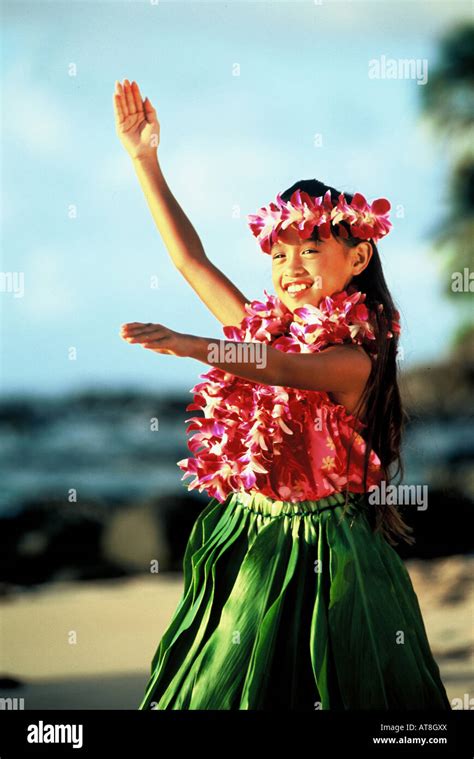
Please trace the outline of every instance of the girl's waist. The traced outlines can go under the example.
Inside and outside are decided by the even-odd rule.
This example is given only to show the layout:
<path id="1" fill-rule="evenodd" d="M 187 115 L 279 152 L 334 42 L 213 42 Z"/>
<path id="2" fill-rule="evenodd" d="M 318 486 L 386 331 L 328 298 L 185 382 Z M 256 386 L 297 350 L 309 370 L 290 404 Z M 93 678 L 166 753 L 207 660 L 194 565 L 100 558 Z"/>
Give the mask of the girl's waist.
<path id="1" fill-rule="evenodd" d="M 239 491 L 231 494 L 229 504 L 238 504 L 251 511 L 265 516 L 276 517 L 284 515 L 289 516 L 304 516 L 344 507 L 346 502 L 352 506 L 360 506 L 365 504 L 365 493 L 349 492 L 339 492 L 314 500 L 310 499 L 294 502 L 274 499 L 260 492 L 251 492 Z"/>

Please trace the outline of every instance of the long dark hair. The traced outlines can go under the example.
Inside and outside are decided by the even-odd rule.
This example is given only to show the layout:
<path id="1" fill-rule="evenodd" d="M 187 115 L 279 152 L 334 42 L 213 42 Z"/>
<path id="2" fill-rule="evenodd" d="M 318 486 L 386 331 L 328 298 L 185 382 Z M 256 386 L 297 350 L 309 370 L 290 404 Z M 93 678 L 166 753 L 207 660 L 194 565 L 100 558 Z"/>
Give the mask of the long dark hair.
<path id="1" fill-rule="evenodd" d="M 366 444 L 363 486 L 367 493 L 367 477 L 370 453 L 373 449 L 380 459 L 387 484 L 398 475 L 401 481 L 404 475 L 404 467 L 400 449 L 403 434 L 408 415 L 403 407 L 398 384 L 398 370 L 397 361 L 398 335 L 394 332 L 392 338 L 386 337 L 393 319 L 397 318 L 397 310 L 386 283 L 377 246 L 373 241 L 369 240 L 373 252 L 369 263 L 361 273 L 352 278 L 350 285 L 366 294 L 365 304 L 376 316 L 375 328 L 377 357 L 372 363 L 372 369 L 353 416 L 360 420 L 361 411 L 365 405 L 366 411 L 364 422 L 366 426 L 362 434 Z M 413 543 L 415 539 L 408 534 L 413 530 L 405 522 L 395 505 L 385 503 L 373 508 L 374 504 L 367 502 L 369 518 L 373 531 L 380 531 L 390 543 L 395 544 L 401 539 L 408 543 Z M 329 189 L 333 203 L 337 202 L 340 191 L 315 179 L 298 181 L 280 195 L 283 200 L 288 201 L 295 190 L 299 189 L 315 197 L 323 196 Z M 350 235 L 350 227 L 345 221 L 336 227 L 331 227 L 331 234 L 350 249 L 362 241 Z M 347 464 L 347 475 L 349 471 L 350 455 L 355 437 L 354 429 Z M 339 226 L 344 226 L 349 237 L 338 234 Z M 352 201 L 354 194 L 343 192 L 348 203 Z M 316 226 L 311 240 L 320 240 Z M 344 514 L 348 508 L 348 487 L 346 487 L 346 500 Z"/>

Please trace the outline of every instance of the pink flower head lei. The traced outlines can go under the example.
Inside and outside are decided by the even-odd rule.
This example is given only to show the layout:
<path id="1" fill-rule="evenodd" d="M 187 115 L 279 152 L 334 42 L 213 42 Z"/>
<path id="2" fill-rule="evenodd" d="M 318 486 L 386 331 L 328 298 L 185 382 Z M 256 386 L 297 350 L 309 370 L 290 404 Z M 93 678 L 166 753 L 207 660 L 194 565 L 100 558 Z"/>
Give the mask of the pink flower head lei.
<path id="1" fill-rule="evenodd" d="M 351 202 L 347 203 L 344 193 L 340 193 L 337 203 L 333 203 L 330 190 L 327 190 L 324 196 L 314 197 L 304 191 L 296 189 L 286 203 L 278 192 L 275 202 L 271 202 L 269 206 L 261 208 L 257 214 L 251 214 L 247 216 L 250 229 L 258 241 L 262 252 L 269 254 L 272 245 L 278 237 L 284 241 L 286 228 L 293 226 L 297 229 L 302 240 L 309 239 L 317 226 L 320 239 L 330 239 L 331 227 L 338 227 L 337 232 L 340 237 L 347 239 L 349 232 L 340 222 L 346 222 L 349 226 L 351 235 L 362 240 L 372 240 L 376 242 L 390 231 L 392 225 L 388 218 L 388 213 L 391 207 L 390 201 L 381 197 L 369 204 L 362 194 L 355 193 Z"/>
<path id="2" fill-rule="evenodd" d="M 297 230 L 299 237 L 303 240 L 310 239 L 316 227 L 321 240 L 330 239 L 331 229 L 337 229 L 337 235 L 346 240 L 350 235 L 355 239 L 377 241 L 389 233 L 392 226 L 388 216 L 392 204 L 385 198 L 375 199 L 370 205 L 362 194 L 356 192 L 349 204 L 346 199 L 344 193 L 339 193 L 337 203 L 333 202 L 330 189 L 322 196 L 313 196 L 303 190 L 297 189 L 292 194 L 289 201 L 285 202 L 278 193 L 275 202 L 271 202 L 269 206 L 261 208 L 257 214 L 251 214 L 247 216 L 250 228 L 264 253 L 270 254 L 272 245 L 278 238 L 284 241 L 286 231 L 290 226 Z M 387 333 L 388 338 L 393 337 L 393 333 L 400 333 L 399 312 L 396 311 L 390 329 Z M 383 311 L 383 304 L 376 304 L 378 311 Z M 349 226 L 350 232 L 340 223 L 344 222 Z"/>

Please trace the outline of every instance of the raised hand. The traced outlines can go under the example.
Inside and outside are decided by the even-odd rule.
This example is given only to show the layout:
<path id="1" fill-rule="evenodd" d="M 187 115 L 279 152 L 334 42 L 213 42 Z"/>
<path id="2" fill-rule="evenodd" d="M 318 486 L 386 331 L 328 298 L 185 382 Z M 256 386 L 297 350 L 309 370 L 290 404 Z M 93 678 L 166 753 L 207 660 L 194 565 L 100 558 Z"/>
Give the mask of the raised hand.
<path id="1" fill-rule="evenodd" d="M 148 97 L 143 101 L 138 84 L 134 81 L 130 84 L 129 80 L 125 79 L 122 86 L 117 80 L 113 97 L 116 131 L 121 143 L 132 158 L 140 158 L 155 155 L 160 141 L 160 126 L 156 112 Z"/>

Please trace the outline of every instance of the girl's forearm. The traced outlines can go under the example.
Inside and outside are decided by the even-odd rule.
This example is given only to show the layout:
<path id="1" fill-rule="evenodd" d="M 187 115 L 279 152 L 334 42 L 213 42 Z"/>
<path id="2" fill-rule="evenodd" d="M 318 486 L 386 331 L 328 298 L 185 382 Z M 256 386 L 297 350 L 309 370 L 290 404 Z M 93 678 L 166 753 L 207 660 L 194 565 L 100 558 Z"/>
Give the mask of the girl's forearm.
<path id="1" fill-rule="evenodd" d="M 190 336 L 190 340 L 187 355 L 206 364 L 230 373 L 244 379 L 266 385 L 279 386 L 283 385 L 284 354 L 267 344 L 250 342 L 241 342 L 196 336 Z"/>
<path id="2" fill-rule="evenodd" d="M 334 344 L 321 351 L 312 353 L 291 353 L 279 350 L 265 343 L 241 342 L 186 335 L 183 352 L 179 355 L 185 355 L 244 379 L 264 385 L 314 391 L 349 393 L 354 393 L 355 389 L 362 394 L 372 367 L 371 359 L 361 346 Z"/>
<path id="3" fill-rule="evenodd" d="M 170 190 L 162 173 L 157 154 L 153 154 L 145 157 L 131 159 L 138 178 L 154 220 L 165 245 L 173 262 L 178 269 L 182 269 L 188 261 L 199 261 L 207 258 L 199 237 L 194 228 Z"/>

